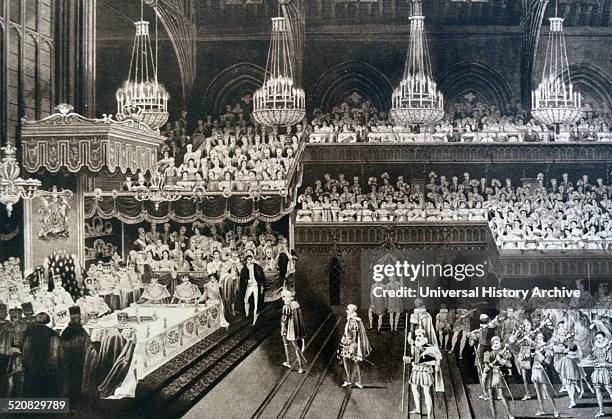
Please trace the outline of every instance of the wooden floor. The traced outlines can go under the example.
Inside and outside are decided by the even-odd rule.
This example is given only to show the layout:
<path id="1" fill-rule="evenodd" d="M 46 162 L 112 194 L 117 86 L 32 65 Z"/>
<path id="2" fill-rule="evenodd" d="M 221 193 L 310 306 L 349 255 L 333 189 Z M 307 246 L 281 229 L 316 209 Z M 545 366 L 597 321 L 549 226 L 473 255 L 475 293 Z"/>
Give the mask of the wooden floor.
<path id="1" fill-rule="evenodd" d="M 336 355 L 345 322 L 344 312 L 326 309 L 303 309 L 308 332 L 306 356 L 309 362 L 302 375 L 281 365 L 285 358 L 279 327 L 279 307 L 272 307 L 262 318 L 260 326 L 254 328 L 245 320 L 224 332 L 206 339 L 141 382 L 135 399 L 101 401 L 87 410 L 86 404 L 73 413 L 75 417 L 100 418 L 179 418 L 195 419 L 220 418 L 226 419 L 261 418 L 354 418 L 425 419 L 426 415 L 408 414 L 414 405 L 406 373 L 404 408 L 402 413 L 403 331 L 405 318 L 401 318 L 398 332 L 391 332 L 385 322 L 380 333 L 369 329 L 368 334 L 373 350 L 367 362 L 363 363 L 362 389 L 341 387 L 345 377 L 343 368 Z M 491 419 L 488 403 L 478 399 L 480 392 L 475 373 L 473 348 L 466 347 L 463 360 L 459 360 L 455 354 L 444 352 L 441 367 L 446 392 L 434 394 L 433 419 Z M 597 410 L 595 397 L 587 391 L 575 409 L 567 409 L 568 399 L 564 394 L 555 399 L 562 418 L 593 418 Z M 509 403 L 514 418 L 533 418 L 538 409 L 537 400 L 521 401 L 524 390 L 516 375 L 507 379 L 516 401 Z M 612 401 L 606 399 L 605 412 L 612 418 Z M 499 401 L 497 418 L 506 418 Z M 367 321 L 367 313 L 361 316 Z"/>
<path id="2" fill-rule="evenodd" d="M 387 326 L 380 332 L 368 331 L 373 350 L 368 363 L 364 363 L 363 380 L 364 389 L 340 387 L 345 378 L 342 366 L 336 358 L 336 353 L 343 330 L 344 320 L 340 313 L 332 313 L 310 328 L 311 334 L 305 354 L 309 362 L 304 374 L 299 374 L 294 370 L 290 371 L 280 365 L 284 358 L 281 339 L 275 333 L 236 368 L 186 414 L 185 418 L 222 417 L 227 419 L 236 418 L 373 418 L 424 419 L 427 415 L 416 415 L 407 413 L 414 407 L 406 377 L 406 392 L 404 412 L 401 412 L 403 332 L 391 332 Z M 463 382 L 453 354 L 448 358 L 445 353 L 442 365 L 445 393 L 436 393 L 434 403 L 434 419 L 472 419 Z M 238 394 L 231 396 L 239 388 Z"/>
<path id="3" fill-rule="evenodd" d="M 522 384 L 509 384 L 509 387 L 512 392 L 515 401 L 510 403 L 511 414 L 517 419 L 526 419 L 553 418 L 552 409 L 548 403 L 544 402 L 544 408 L 548 415 L 542 416 L 534 416 L 539 409 L 538 403 L 533 389 L 533 385 L 530 385 L 533 398 L 525 401 L 520 400 L 524 394 L 524 388 Z M 560 418 L 580 418 L 589 419 L 594 418 L 598 410 L 597 402 L 593 394 L 586 390 L 582 399 L 577 399 L 575 408 L 568 409 L 569 399 L 565 393 L 560 393 L 555 398 L 555 404 L 560 414 Z M 471 384 L 466 386 L 466 391 L 476 418 L 491 418 L 490 409 L 487 402 L 477 399 L 481 392 L 480 388 L 478 384 Z M 604 408 L 605 418 L 612 418 L 612 402 L 609 397 L 605 397 Z M 496 404 L 498 418 L 505 418 L 502 403 L 498 401 Z M 555 390 L 559 390 L 561 384 L 555 384 Z"/>

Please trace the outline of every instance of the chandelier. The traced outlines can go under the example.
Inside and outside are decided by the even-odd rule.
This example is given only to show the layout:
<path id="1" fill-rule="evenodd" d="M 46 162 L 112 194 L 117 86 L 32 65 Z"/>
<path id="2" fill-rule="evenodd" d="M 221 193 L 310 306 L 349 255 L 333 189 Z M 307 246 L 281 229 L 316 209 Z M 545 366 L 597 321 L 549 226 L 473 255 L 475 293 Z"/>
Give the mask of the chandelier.
<path id="1" fill-rule="evenodd" d="M 541 84 L 532 92 L 532 114 L 535 119 L 544 124 L 549 125 L 572 124 L 576 123 L 582 115 L 581 106 L 581 94 L 573 90 L 573 86 L 570 77 L 569 65 L 563 30 L 563 18 L 549 18 L 550 28 Z"/>
<path id="2" fill-rule="evenodd" d="M 294 71 L 293 67 L 294 59 L 291 54 L 288 26 L 290 21 L 283 17 L 272 18 L 272 33 L 266 68 L 266 73 L 263 86 L 254 93 L 253 100 L 253 116 L 256 122 L 262 125 L 272 127 L 277 126 L 292 126 L 300 122 L 306 116 L 305 105 L 305 91 L 294 84 Z"/>
<path id="3" fill-rule="evenodd" d="M 141 2 L 141 20 L 135 23 L 136 31 L 128 78 L 116 92 L 117 108 L 117 119 L 122 120 L 128 118 L 139 120 L 156 130 L 163 126 L 167 121 L 169 116 L 167 109 L 169 95 L 164 86 L 158 82 L 157 73 L 157 59 L 153 54 L 149 32 L 149 22 L 143 20 L 143 6 Z"/>
<path id="4" fill-rule="evenodd" d="M 136 186 L 130 182 L 126 182 L 129 191 L 134 193 L 134 198 L 138 201 L 148 201 L 154 203 L 155 210 L 159 210 L 159 205 L 164 202 L 172 202 L 177 201 L 182 198 L 182 188 L 175 186 L 165 185 L 162 174 L 156 171 L 151 174 L 148 188 L 144 183 L 144 179 L 140 179 Z"/>
<path id="5" fill-rule="evenodd" d="M 9 144 L 2 148 L 2 158 L 0 162 L 0 202 L 6 206 L 7 213 L 9 217 L 12 215 L 13 205 L 17 203 L 20 199 L 24 199 L 31 200 L 37 195 L 38 189 L 41 185 L 41 181 L 34 179 L 23 179 L 19 177 L 20 169 L 16 158 L 15 149 Z"/>
<path id="6" fill-rule="evenodd" d="M 437 84 L 433 79 L 430 59 L 424 27 L 424 19 L 422 15 L 420 3 L 414 3 L 414 13 L 410 18 L 410 44 L 403 78 L 392 94 L 392 107 L 390 113 L 395 123 L 402 125 L 424 125 L 433 124 L 444 117 L 443 103 L 443 94 L 437 90 Z"/>

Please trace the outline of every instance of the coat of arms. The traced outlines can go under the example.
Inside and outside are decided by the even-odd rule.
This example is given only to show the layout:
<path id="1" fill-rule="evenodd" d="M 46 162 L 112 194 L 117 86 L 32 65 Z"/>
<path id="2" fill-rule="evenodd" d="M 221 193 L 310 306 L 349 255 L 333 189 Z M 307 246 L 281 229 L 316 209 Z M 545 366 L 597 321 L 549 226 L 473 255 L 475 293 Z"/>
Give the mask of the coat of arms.
<path id="1" fill-rule="evenodd" d="M 70 190 L 62 190 L 60 193 L 54 185 L 52 191 L 39 193 L 39 197 L 42 202 L 42 207 L 39 211 L 42 226 L 38 234 L 39 238 L 45 241 L 49 240 L 66 239 L 70 236 L 69 217 L 69 212 L 71 208 L 69 201 L 73 194 Z"/>

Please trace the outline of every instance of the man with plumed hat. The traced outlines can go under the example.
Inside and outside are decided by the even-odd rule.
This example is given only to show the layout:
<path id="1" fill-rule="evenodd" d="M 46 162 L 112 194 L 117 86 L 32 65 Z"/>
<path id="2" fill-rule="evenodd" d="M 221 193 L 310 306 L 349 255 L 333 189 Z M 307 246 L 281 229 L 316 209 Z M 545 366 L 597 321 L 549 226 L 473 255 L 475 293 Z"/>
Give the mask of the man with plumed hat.
<path id="1" fill-rule="evenodd" d="M 92 343 L 88 334 L 82 326 L 81 321 L 81 310 L 79 306 L 71 306 L 69 309 L 70 320 L 67 327 L 61 332 L 61 344 L 63 357 L 64 375 L 64 383 L 63 392 L 64 396 L 72 400 L 80 398 L 86 357 L 90 350 Z"/>
<path id="2" fill-rule="evenodd" d="M 304 373 L 303 366 L 307 361 L 304 356 L 305 345 L 304 341 L 306 333 L 304 321 L 301 309 L 299 303 L 295 301 L 293 293 L 289 290 L 284 289 L 281 294 L 284 304 L 282 311 L 281 322 L 281 333 L 286 357 L 286 361 L 282 365 L 290 369 L 292 368 L 289 347 L 292 346 L 295 352 L 296 358 L 298 365 L 298 373 Z"/>
<path id="3" fill-rule="evenodd" d="M 363 388 L 361 381 L 361 370 L 360 365 L 370 354 L 372 350 L 362 321 L 357 312 L 357 306 L 353 304 L 349 304 L 346 310 L 347 318 L 343 334 L 338 352 L 338 356 L 342 361 L 346 375 L 346 380 L 342 385 L 343 387 L 352 386 L 355 372 L 357 375 L 357 380 L 354 384 L 359 388 Z M 351 370 L 351 363 L 353 367 Z"/>
<path id="4" fill-rule="evenodd" d="M 431 419 L 433 405 L 432 400 L 431 387 L 434 386 L 436 391 L 443 391 L 443 386 L 441 386 L 442 376 L 440 369 L 440 363 L 442 355 L 437 345 L 433 345 L 428 342 L 425 329 L 417 328 L 414 333 L 415 337 L 412 347 L 412 355 L 402 357 L 405 364 L 412 363 L 412 369 L 409 380 L 413 396 L 415 407 L 410 413 L 421 414 L 421 392 L 424 397 L 427 417 Z"/>
<path id="5" fill-rule="evenodd" d="M 50 317 L 43 307 L 39 307 L 36 312 L 36 323 L 28 328 L 24 334 L 23 349 L 24 382 L 23 389 L 23 397 L 29 398 L 38 397 L 58 397 L 62 394 L 61 375 L 61 342 L 58 334 L 49 327 Z"/>

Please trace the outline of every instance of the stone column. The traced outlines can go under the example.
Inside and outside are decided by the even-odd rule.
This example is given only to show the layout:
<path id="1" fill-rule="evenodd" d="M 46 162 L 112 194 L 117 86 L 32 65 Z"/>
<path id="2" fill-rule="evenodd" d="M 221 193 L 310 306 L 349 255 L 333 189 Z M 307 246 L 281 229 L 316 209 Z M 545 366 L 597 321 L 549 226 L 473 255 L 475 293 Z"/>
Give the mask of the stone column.
<path id="1" fill-rule="evenodd" d="M 23 243 L 24 247 L 23 262 L 23 267 L 24 271 L 27 270 L 32 269 L 38 264 L 33 260 L 32 249 L 33 240 L 32 225 L 32 200 L 23 200 L 23 232 L 24 238 Z"/>
<path id="2" fill-rule="evenodd" d="M 95 117 L 95 88 L 96 66 L 96 0 L 57 0 L 55 18 L 55 47 L 56 103 L 68 103 L 73 104 L 76 113 L 89 117 Z"/>

